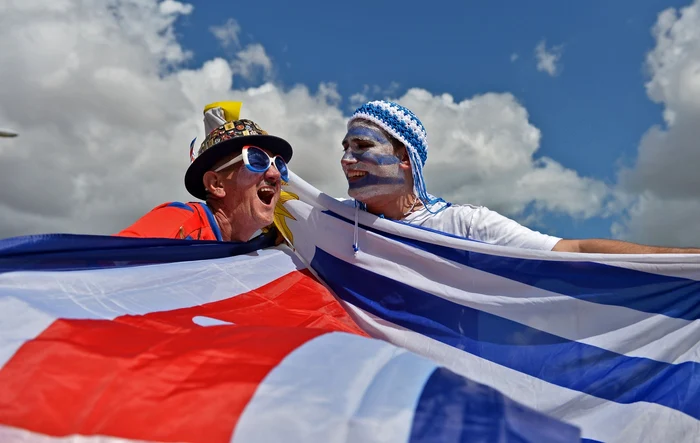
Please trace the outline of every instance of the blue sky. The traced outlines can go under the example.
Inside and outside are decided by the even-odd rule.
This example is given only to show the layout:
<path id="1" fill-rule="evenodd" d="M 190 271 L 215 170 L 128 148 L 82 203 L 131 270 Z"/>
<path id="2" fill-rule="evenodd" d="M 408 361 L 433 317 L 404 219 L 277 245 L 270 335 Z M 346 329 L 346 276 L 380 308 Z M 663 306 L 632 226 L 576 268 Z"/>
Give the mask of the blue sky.
<path id="1" fill-rule="evenodd" d="M 632 164 L 642 134 L 652 125 L 662 123 L 660 106 L 647 97 L 644 85 L 648 78 L 644 68 L 645 55 L 655 44 L 650 30 L 662 9 L 685 6 L 687 2 L 665 0 L 572 2 L 550 1 L 528 2 L 506 1 L 470 2 L 434 1 L 427 3 L 409 0 L 401 2 L 361 1 L 333 5 L 325 1 L 290 2 L 269 0 L 256 2 L 254 9 L 237 3 L 194 1 L 194 12 L 181 20 L 177 29 L 183 46 L 193 52 L 192 67 L 216 56 L 227 56 L 208 28 L 234 18 L 241 26 L 240 43 L 261 43 L 274 63 L 274 82 L 289 87 L 302 83 L 315 90 L 321 82 L 334 82 L 343 99 L 342 108 L 348 112 L 353 108 L 348 99 L 367 85 L 376 85 L 386 90 L 396 83 L 392 96 L 399 96 L 409 87 L 421 87 L 435 94 L 450 93 L 457 101 L 488 92 L 511 92 L 528 109 L 530 120 L 544 134 L 537 156 L 547 155 L 583 175 L 614 184 L 620 163 Z M 537 227 L 564 236 L 610 236 L 611 219 L 597 217 L 584 221 L 565 216 L 547 215 Z M 537 70 L 534 49 L 544 38 L 547 48 L 562 46 L 558 72 L 554 77 Z M 236 79 L 237 86 L 255 86 L 259 82 Z"/>

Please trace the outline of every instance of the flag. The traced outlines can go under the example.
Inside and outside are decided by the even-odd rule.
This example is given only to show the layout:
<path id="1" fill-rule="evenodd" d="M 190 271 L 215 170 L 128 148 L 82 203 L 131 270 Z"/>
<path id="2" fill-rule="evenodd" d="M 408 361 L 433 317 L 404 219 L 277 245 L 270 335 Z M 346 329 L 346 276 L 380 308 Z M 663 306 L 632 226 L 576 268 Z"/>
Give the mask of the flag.
<path id="1" fill-rule="evenodd" d="M 312 275 L 312 271 L 286 246 L 260 250 L 260 241 L 243 244 L 200 241 L 69 235 L 43 235 L 0 240 L 0 442 L 246 442 L 460 442 L 465 441 L 552 442 L 579 441 L 580 429 L 519 404 L 487 386 L 463 377 L 432 360 L 385 341 L 370 337 L 334 295 Z"/>
<path id="2" fill-rule="evenodd" d="M 276 223 L 309 269 L 337 295 L 362 329 L 371 335 L 424 356 L 463 376 L 495 388 L 517 402 L 581 428 L 583 440 L 613 442 L 699 441 L 700 423 L 700 255 L 618 255 L 542 252 L 490 245 L 374 216 L 322 193 L 294 175 L 283 196 Z"/>

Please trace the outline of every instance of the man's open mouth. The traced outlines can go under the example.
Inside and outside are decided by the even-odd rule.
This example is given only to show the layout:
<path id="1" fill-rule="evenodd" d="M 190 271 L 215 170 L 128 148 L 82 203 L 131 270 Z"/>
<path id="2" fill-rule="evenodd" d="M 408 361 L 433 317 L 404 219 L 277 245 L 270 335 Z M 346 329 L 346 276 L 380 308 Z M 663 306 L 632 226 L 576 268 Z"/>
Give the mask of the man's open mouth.
<path id="1" fill-rule="evenodd" d="M 358 180 L 368 175 L 368 172 L 364 171 L 354 170 L 352 170 L 347 172 L 347 180 L 350 182 Z"/>
<path id="2" fill-rule="evenodd" d="M 275 188 L 267 186 L 266 186 L 259 188 L 257 194 L 260 200 L 266 205 L 270 205 L 275 195 Z"/>

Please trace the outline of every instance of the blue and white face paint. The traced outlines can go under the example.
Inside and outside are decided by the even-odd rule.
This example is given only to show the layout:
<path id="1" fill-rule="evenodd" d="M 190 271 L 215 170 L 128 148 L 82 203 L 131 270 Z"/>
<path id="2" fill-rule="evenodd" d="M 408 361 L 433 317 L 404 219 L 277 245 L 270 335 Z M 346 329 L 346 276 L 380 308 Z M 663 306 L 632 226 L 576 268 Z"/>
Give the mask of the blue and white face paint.
<path id="1" fill-rule="evenodd" d="M 408 183 L 405 170 L 400 167 L 401 161 L 395 153 L 392 143 L 380 129 L 369 123 L 358 122 L 351 125 L 343 141 L 344 154 L 341 160 L 342 167 L 348 181 L 349 188 L 348 192 L 349 196 L 366 204 L 376 197 L 392 195 L 399 195 L 406 190 Z"/>

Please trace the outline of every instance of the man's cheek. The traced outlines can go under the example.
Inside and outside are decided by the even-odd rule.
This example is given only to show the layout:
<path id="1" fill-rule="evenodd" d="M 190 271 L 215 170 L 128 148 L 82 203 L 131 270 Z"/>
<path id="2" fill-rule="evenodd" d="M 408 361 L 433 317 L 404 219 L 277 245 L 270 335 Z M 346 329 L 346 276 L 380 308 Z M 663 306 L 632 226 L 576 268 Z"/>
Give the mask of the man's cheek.
<path id="1" fill-rule="evenodd" d="M 358 157 L 358 161 L 359 161 L 367 165 L 375 166 L 379 167 L 384 166 L 395 165 L 399 164 L 400 160 L 394 155 L 390 153 L 385 153 L 378 149 L 379 150 L 369 150 L 363 153 Z"/>
<path id="2" fill-rule="evenodd" d="M 255 174 L 250 171 L 246 168 L 239 171 L 236 182 L 238 186 L 244 187 L 248 187 L 255 179 Z"/>

